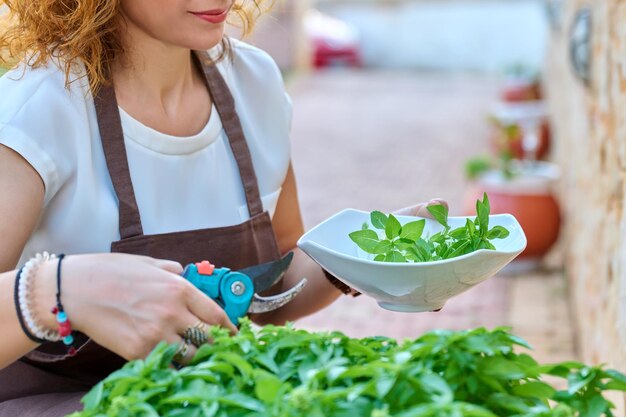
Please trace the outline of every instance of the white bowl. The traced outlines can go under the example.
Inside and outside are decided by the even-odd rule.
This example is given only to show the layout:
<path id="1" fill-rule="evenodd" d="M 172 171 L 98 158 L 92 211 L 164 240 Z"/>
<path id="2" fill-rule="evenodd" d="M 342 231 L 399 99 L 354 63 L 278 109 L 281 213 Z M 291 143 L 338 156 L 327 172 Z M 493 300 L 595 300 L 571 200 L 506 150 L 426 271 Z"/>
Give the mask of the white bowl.
<path id="1" fill-rule="evenodd" d="M 373 261 L 347 236 L 352 232 L 360 229 L 363 223 L 370 221 L 370 214 L 361 210 L 347 209 L 331 217 L 306 233 L 298 242 L 298 246 L 318 264 L 346 284 L 375 299 L 381 307 L 390 310 L 404 312 L 420 312 L 437 310 L 443 307 L 447 300 L 490 278 L 524 251 L 527 243 L 524 232 L 515 218 L 507 214 L 490 216 L 490 227 L 498 225 L 506 227 L 511 233 L 506 239 L 492 240 L 496 250 L 481 250 L 452 259 L 425 263 L 388 263 Z M 435 234 L 444 228 L 435 221 L 427 218 L 423 236 Z M 467 217 L 449 217 L 449 223 L 452 228 L 465 226 Z M 416 217 L 398 216 L 398 220 L 403 224 L 416 220 Z"/>

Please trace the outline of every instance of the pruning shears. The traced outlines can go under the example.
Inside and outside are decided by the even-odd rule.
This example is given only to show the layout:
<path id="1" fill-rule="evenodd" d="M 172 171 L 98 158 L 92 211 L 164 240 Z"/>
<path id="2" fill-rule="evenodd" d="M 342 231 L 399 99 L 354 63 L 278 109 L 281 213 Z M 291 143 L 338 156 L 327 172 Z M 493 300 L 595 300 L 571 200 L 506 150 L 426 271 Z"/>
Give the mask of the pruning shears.
<path id="1" fill-rule="evenodd" d="M 237 326 L 240 318 L 249 313 L 261 313 L 275 310 L 285 305 L 298 295 L 306 285 L 307 281 L 305 277 L 295 286 L 283 293 L 267 297 L 256 294 L 270 288 L 280 281 L 289 267 L 293 258 L 293 251 L 279 260 L 250 267 L 239 271 L 232 271 L 226 267 L 219 268 L 207 261 L 187 265 L 182 275 L 197 288 L 212 299 L 223 308 L 231 321 Z"/>

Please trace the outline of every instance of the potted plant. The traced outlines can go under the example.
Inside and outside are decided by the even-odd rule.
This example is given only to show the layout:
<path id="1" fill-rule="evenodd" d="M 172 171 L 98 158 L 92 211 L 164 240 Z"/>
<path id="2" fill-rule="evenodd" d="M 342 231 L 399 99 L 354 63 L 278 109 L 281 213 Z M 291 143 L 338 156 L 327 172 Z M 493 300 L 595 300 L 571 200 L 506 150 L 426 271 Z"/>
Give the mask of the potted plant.
<path id="1" fill-rule="evenodd" d="M 525 65 L 519 63 L 508 66 L 505 71 L 503 84 L 501 89 L 500 98 L 503 102 L 514 103 L 543 100 L 543 94 L 540 76 L 537 72 Z"/>
<path id="2" fill-rule="evenodd" d="M 466 194 L 464 211 L 468 216 L 473 212 L 476 199 L 485 192 L 490 196 L 492 214 L 511 214 L 516 217 L 526 235 L 528 242 L 527 248 L 511 266 L 508 271 L 524 271 L 538 268 L 543 258 L 558 240 L 561 222 L 561 212 L 555 195 L 554 188 L 560 176 L 559 167 L 550 163 L 541 161 L 520 161 L 513 159 L 503 152 L 497 160 L 487 157 L 474 158 L 466 163 L 466 174 L 471 183 Z"/>
<path id="3" fill-rule="evenodd" d="M 521 125 L 513 123 L 504 123 L 492 116 L 489 120 L 492 126 L 491 143 L 492 147 L 497 154 L 508 153 L 513 158 L 521 160 L 524 156 L 523 140 L 525 132 Z M 550 149 L 551 135 L 549 123 L 544 120 L 538 127 L 538 144 L 536 152 L 536 158 L 541 160 L 547 157 Z"/>
<path id="4" fill-rule="evenodd" d="M 493 110 L 490 119 L 493 129 L 491 140 L 492 145 L 496 153 L 509 152 L 514 159 L 544 159 L 549 152 L 551 136 L 540 78 L 537 72 L 522 64 L 517 64 L 508 67 L 505 73 L 504 79 L 500 92 L 500 101 Z"/>

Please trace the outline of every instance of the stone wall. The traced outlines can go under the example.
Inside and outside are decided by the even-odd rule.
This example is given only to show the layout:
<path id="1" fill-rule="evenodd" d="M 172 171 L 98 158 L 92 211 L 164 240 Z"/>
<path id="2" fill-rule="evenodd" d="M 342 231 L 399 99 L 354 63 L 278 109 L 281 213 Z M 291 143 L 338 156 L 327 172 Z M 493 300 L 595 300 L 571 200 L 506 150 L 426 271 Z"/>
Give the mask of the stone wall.
<path id="1" fill-rule="evenodd" d="M 552 33 L 548 58 L 546 81 L 556 131 L 555 160 L 564 168 L 561 195 L 566 217 L 566 239 L 567 244 L 566 267 L 570 283 L 573 311 L 578 324 L 578 336 L 582 359 L 595 363 L 604 363 L 626 372 L 626 213 L 624 209 L 626 201 L 626 0 L 568 0 L 563 2 L 563 13 L 560 20 L 561 28 L 555 28 Z M 590 6 L 592 14 L 592 70 L 588 87 L 576 77 L 569 59 L 570 32 L 576 11 L 583 6 Z M 623 405 L 623 397 L 616 400 Z"/>

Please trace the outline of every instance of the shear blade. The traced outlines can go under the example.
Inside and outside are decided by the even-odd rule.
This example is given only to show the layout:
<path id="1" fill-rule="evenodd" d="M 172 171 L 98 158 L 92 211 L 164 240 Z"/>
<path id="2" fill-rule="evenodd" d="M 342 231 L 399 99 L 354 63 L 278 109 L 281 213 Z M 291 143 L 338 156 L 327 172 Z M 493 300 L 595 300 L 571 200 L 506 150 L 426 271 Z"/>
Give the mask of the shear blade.
<path id="1" fill-rule="evenodd" d="M 266 297 L 262 297 L 255 293 L 248 311 L 250 313 L 263 313 L 275 310 L 283 306 L 295 298 L 303 289 L 307 283 L 307 279 L 303 278 L 297 285 L 285 292 L 277 295 Z"/>
<path id="2" fill-rule="evenodd" d="M 255 292 L 262 292 L 272 287 L 283 278 L 285 273 L 288 269 L 292 261 L 294 254 L 293 252 L 289 252 L 288 254 L 278 261 L 271 262 L 260 265 L 254 266 L 238 271 L 239 272 L 246 275 L 251 278 L 254 283 Z"/>

